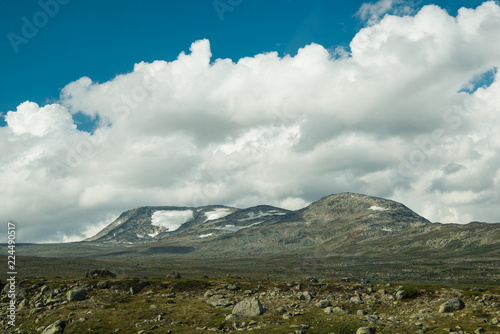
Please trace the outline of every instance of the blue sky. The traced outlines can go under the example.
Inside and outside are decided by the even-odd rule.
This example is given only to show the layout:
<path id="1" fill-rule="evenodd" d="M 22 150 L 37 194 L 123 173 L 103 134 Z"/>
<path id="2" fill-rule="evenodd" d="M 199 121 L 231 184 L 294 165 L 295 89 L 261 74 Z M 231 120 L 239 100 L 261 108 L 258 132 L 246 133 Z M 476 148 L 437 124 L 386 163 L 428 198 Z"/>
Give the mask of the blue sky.
<path id="1" fill-rule="evenodd" d="M 211 0 L 161 1 L 122 0 L 98 1 L 64 0 L 58 6 L 57 14 L 50 18 L 26 44 L 22 43 L 14 47 L 8 37 L 9 32 L 21 36 L 25 16 L 32 24 L 37 13 L 43 10 L 38 1 L 20 1 L 7 0 L 0 2 L 0 59 L 2 78 L 0 82 L 0 111 L 2 115 L 28 100 L 41 104 L 57 100 L 61 89 L 68 83 L 86 75 L 97 82 L 107 81 L 117 75 L 130 72 L 134 64 L 141 61 L 174 60 L 182 50 L 187 51 L 193 41 L 205 38 L 210 39 L 213 58 L 230 58 L 236 61 L 240 58 L 252 56 L 263 52 L 278 51 L 280 55 L 288 54 L 295 55 L 298 49 L 314 42 L 329 48 L 348 45 L 354 36 L 364 24 L 356 14 L 365 1 L 289 0 L 221 0 L 219 4 Z M 459 7 L 475 7 L 483 2 L 475 0 L 449 1 L 436 0 L 411 3 L 415 10 L 429 3 L 437 4 L 454 15 Z M 88 130 L 87 117 L 76 115 L 75 120 L 81 128 Z M 228 11 L 221 7 L 220 3 L 228 4 Z M 5 123 L 0 117 L 0 124 L 4 127 Z M 50 0 L 41 3 L 52 4 Z M 220 8 L 218 14 L 215 4 Z"/>
<path id="2" fill-rule="evenodd" d="M 193 206 L 215 204 L 243 207 L 265 204 L 296 210 L 328 194 L 354 192 L 397 200 L 433 222 L 466 223 L 474 220 L 500 223 L 500 124 L 497 119 L 500 108 L 500 5 L 497 1 L 393 0 L 364 1 L 248 0 L 123 1 L 67 0 L 13 1 L 0 1 L 0 221 L 16 220 L 22 242 L 51 242 L 80 240 L 96 233 L 124 211 L 134 207 L 150 205 Z"/>

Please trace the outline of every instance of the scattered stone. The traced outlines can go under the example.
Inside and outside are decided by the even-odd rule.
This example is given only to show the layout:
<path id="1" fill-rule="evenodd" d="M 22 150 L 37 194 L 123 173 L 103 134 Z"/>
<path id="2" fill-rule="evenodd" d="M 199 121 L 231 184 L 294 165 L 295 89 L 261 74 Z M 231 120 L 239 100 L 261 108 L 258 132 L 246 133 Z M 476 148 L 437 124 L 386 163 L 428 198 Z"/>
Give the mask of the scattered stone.
<path id="1" fill-rule="evenodd" d="M 263 314 L 264 313 L 264 309 L 262 305 L 258 299 L 256 298 L 247 298 L 242 301 L 235 305 L 235 306 L 232 311 L 232 314 L 241 315 L 239 316 L 248 317 L 259 316 Z"/>
<path id="2" fill-rule="evenodd" d="M 171 273 L 166 275 L 166 278 L 171 279 L 179 279 L 181 278 L 181 274 L 177 272 L 173 272 Z"/>
<path id="3" fill-rule="evenodd" d="M 367 315 L 367 312 L 363 310 L 358 310 L 357 313 L 357 315 L 363 316 Z"/>
<path id="4" fill-rule="evenodd" d="M 227 286 L 227 289 L 231 291 L 236 291 L 240 289 L 238 285 L 234 284 L 231 284 Z"/>
<path id="5" fill-rule="evenodd" d="M 374 327 L 362 327 L 357 330 L 356 334 L 375 334 L 376 332 L 376 328 Z"/>
<path id="6" fill-rule="evenodd" d="M 486 332 L 486 330 L 481 327 L 474 331 L 475 334 L 481 334 Z"/>
<path id="7" fill-rule="evenodd" d="M 325 313 L 329 314 L 333 313 L 333 311 L 331 307 L 326 307 L 324 310 Z"/>
<path id="8" fill-rule="evenodd" d="M 462 310 L 465 306 L 464 302 L 461 299 L 457 298 L 452 298 L 443 303 L 440 307 L 439 310 L 440 313 L 450 313 L 456 311 Z"/>
<path id="9" fill-rule="evenodd" d="M 74 301 L 82 301 L 86 299 L 86 293 L 87 293 L 85 289 L 74 289 L 69 291 L 68 291 L 66 295 L 67 299 L 69 302 Z"/>
<path id="10" fill-rule="evenodd" d="M 57 320 L 57 321 L 50 325 L 45 328 L 45 330 L 43 330 L 42 334 L 61 334 L 64 332 L 65 324 L 63 321 L 59 320 Z"/>

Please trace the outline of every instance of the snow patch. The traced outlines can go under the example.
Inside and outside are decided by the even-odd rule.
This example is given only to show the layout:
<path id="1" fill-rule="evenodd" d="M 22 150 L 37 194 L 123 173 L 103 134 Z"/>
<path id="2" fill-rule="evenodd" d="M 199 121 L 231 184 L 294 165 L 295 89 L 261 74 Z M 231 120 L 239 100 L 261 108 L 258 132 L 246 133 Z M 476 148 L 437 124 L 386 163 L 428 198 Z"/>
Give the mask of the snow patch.
<path id="1" fill-rule="evenodd" d="M 255 225 L 261 224 L 263 222 L 258 222 L 245 226 L 226 225 L 223 227 L 219 227 L 216 229 L 220 230 L 232 232 L 236 232 L 241 230 L 244 229 L 249 228 Z"/>
<path id="2" fill-rule="evenodd" d="M 141 239 L 145 237 L 142 235 L 136 234 L 137 238 Z"/>
<path id="3" fill-rule="evenodd" d="M 197 238 L 205 238 L 213 236 L 213 233 L 211 233 L 209 234 L 201 235 Z"/>
<path id="4" fill-rule="evenodd" d="M 388 232 L 392 232 L 395 230 L 388 228 L 382 228 L 382 231 Z"/>
<path id="5" fill-rule="evenodd" d="M 246 221 L 258 219 L 266 216 L 281 215 L 287 214 L 285 213 L 279 212 L 275 210 L 271 210 L 273 211 L 266 212 L 260 211 L 257 214 L 253 212 L 248 213 L 247 216 L 249 217 L 242 219 L 238 220 L 240 221 Z"/>
<path id="6" fill-rule="evenodd" d="M 206 212 L 205 211 L 205 216 L 207 217 L 206 221 L 209 221 L 219 219 L 224 217 L 230 214 L 230 209 L 226 208 L 217 208 L 212 211 Z"/>
<path id="7" fill-rule="evenodd" d="M 168 232 L 174 231 L 181 227 L 186 222 L 193 218 L 193 214 L 192 210 L 174 211 L 170 210 L 168 211 L 162 210 L 164 211 L 155 211 L 151 218 L 152 225 L 158 226 L 166 228 Z"/>
<path id="8" fill-rule="evenodd" d="M 372 210 L 377 211 L 388 211 L 389 209 L 377 206 L 372 206 L 368 209 Z"/>
<path id="9" fill-rule="evenodd" d="M 148 234 L 149 237 L 153 238 L 157 236 L 160 232 L 154 232 L 156 233 Z"/>

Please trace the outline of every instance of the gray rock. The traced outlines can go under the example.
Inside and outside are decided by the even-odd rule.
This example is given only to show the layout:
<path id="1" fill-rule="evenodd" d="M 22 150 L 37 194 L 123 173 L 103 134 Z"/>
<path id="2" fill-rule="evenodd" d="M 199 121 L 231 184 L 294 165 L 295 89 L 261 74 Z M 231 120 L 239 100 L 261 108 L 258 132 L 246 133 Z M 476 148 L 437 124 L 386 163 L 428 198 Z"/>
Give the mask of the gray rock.
<path id="1" fill-rule="evenodd" d="M 263 314 L 264 313 L 264 309 L 262 305 L 258 299 L 256 298 L 247 298 L 242 301 L 235 305 L 235 306 L 232 311 L 232 314 L 239 315 L 239 316 L 248 317 L 259 316 Z"/>
<path id="2" fill-rule="evenodd" d="M 57 321 L 50 325 L 45 328 L 45 330 L 43 330 L 42 334 L 61 334 L 64 332 L 65 324 L 63 321 L 59 320 L 57 320 Z"/>
<path id="3" fill-rule="evenodd" d="M 98 282 L 96 286 L 98 287 L 96 288 L 103 289 L 108 289 L 112 287 L 112 282 L 110 281 L 102 281 Z"/>
<path id="4" fill-rule="evenodd" d="M 86 299 L 86 290 L 82 289 L 75 289 L 68 291 L 66 295 L 68 301 L 81 301 Z"/>
<path id="5" fill-rule="evenodd" d="M 405 298 L 406 298 L 406 294 L 404 290 L 399 290 L 396 294 L 396 298 L 397 300 L 401 300 Z"/>
<path id="6" fill-rule="evenodd" d="M 103 269 L 98 269 L 90 270 L 86 272 L 86 277 L 89 278 L 104 278 L 108 277 L 115 278 L 117 275 L 114 273 L 105 268 L 101 268 Z"/>
<path id="7" fill-rule="evenodd" d="M 206 303 L 215 307 L 225 307 L 229 306 L 234 305 L 234 302 L 219 295 L 214 295 L 207 300 Z"/>
<path id="8" fill-rule="evenodd" d="M 346 314 L 347 312 L 343 309 L 340 307 L 336 307 L 331 310 L 332 312 L 330 313 L 342 314 Z"/>
<path id="9" fill-rule="evenodd" d="M 324 308 L 328 307 L 332 305 L 330 301 L 326 300 L 322 300 L 318 302 L 314 305 L 318 308 Z"/>
<path id="10" fill-rule="evenodd" d="M 481 334 L 486 332 L 486 330 L 481 327 L 474 331 L 475 334 Z"/>
<path id="11" fill-rule="evenodd" d="M 214 294 L 214 291 L 210 290 L 208 290 L 204 293 L 204 297 L 206 298 L 214 296 L 215 292 Z"/>
<path id="12" fill-rule="evenodd" d="M 131 286 L 129 290 L 130 294 L 134 295 L 135 294 L 139 293 L 141 289 L 139 286 Z"/>
<path id="13" fill-rule="evenodd" d="M 310 301 L 314 298 L 313 297 L 311 293 L 307 291 L 303 291 L 305 292 L 301 292 L 297 295 L 299 300 L 304 300 L 309 302 Z"/>
<path id="14" fill-rule="evenodd" d="M 362 327 L 357 330 L 356 334 L 375 334 L 376 332 L 376 328 L 374 327 Z"/>
<path id="15" fill-rule="evenodd" d="M 278 313 L 283 314 L 287 313 L 287 310 L 283 307 L 279 307 L 277 310 Z"/>
<path id="16" fill-rule="evenodd" d="M 25 298 L 27 298 L 29 291 L 30 290 L 20 285 L 17 285 L 15 291 L 15 295 L 16 299 L 21 300 Z M 10 293 L 10 284 L 6 284 L 3 288 L 2 290 L 2 294 L 7 295 Z"/>
<path id="17" fill-rule="evenodd" d="M 228 314 L 225 318 L 226 321 L 237 321 L 241 319 L 242 317 L 238 315 L 232 314 Z"/>
<path id="18" fill-rule="evenodd" d="M 452 298 L 443 303 L 440 307 L 439 310 L 440 313 L 448 313 L 460 310 L 464 308 L 465 306 L 464 302 L 461 299 L 457 298 Z"/>

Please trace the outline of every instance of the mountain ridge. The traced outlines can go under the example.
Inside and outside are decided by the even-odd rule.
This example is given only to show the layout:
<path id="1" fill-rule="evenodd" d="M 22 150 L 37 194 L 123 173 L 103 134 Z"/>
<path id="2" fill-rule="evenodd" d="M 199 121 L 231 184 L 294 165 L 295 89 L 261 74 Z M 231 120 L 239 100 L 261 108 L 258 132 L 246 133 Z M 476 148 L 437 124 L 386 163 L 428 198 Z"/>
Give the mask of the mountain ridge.
<path id="1" fill-rule="evenodd" d="M 262 277 L 302 277 L 306 275 L 325 277 L 355 276 L 360 278 L 399 281 L 404 280 L 434 282 L 496 282 L 500 277 L 500 224 L 493 224 L 474 222 L 470 224 L 449 224 L 433 223 L 396 201 L 352 193 L 343 193 L 327 196 L 299 210 L 293 211 L 265 205 L 242 209 L 219 205 L 201 207 L 163 206 L 140 207 L 126 211 L 109 225 L 87 241 L 63 244 L 33 245 L 18 245 L 23 256 L 72 259 L 67 261 L 98 261 L 135 275 L 138 270 L 146 276 L 170 270 L 212 275 L 224 275 L 229 272 Z"/>

